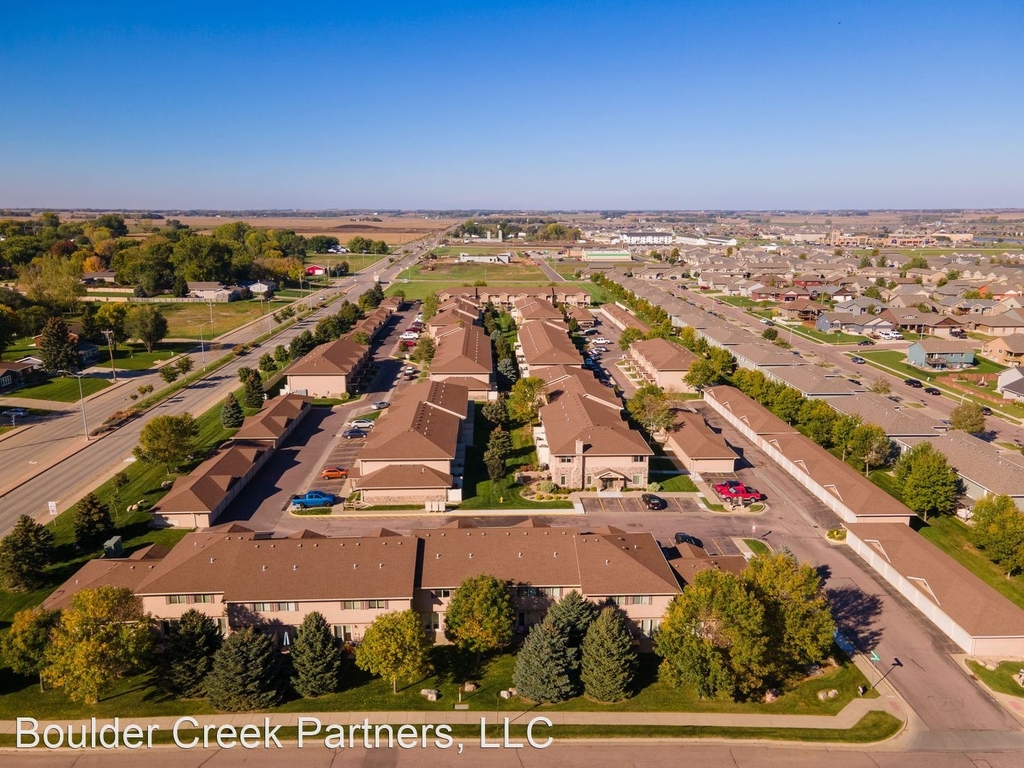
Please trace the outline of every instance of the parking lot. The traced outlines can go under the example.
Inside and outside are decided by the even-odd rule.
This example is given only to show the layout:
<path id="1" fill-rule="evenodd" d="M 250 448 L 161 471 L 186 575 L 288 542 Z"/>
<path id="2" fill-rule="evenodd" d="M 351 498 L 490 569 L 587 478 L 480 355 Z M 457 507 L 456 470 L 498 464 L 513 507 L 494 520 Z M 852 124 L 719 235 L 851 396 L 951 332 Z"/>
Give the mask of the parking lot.
<path id="1" fill-rule="evenodd" d="M 603 497 L 596 498 L 584 498 L 582 501 L 585 511 L 589 514 L 597 513 L 630 515 L 649 512 L 638 497 L 607 498 Z M 666 501 L 667 507 L 661 513 L 694 514 L 702 511 L 695 501 L 687 498 L 660 496 Z"/>

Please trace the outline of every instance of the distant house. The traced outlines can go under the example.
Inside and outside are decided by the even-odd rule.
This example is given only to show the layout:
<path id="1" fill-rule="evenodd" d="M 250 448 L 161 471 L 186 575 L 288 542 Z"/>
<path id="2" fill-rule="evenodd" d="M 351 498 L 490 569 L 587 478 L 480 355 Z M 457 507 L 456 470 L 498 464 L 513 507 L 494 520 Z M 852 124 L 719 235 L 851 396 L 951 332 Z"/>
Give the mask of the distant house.
<path id="1" fill-rule="evenodd" d="M 21 386 L 24 382 L 26 377 L 30 375 L 36 368 L 33 364 L 25 362 L 0 362 L 0 392 L 12 390 Z"/>
<path id="2" fill-rule="evenodd" d="M 983 345 L 982 352 L 983 356 L 1003 366 L 1019 366 L 1024 364 L 1024 333 L 1016 333 L 1005 336 L 998 337 L 987 342 Z"/>
<path id="3" fill-rule="evenodd" d="M 276 282 L 272 280 L 260 280 L 247 285 L 246 287 L 254 294 L 261 295 L 269 291 L 273 292 L 278 290 L 278 286 Z"/>
<path id="4" fill-rule="evenodd" d="M 317 265 L 309 265 L 305 267 L 305 274 L 308 276 L 321 276 L 325 275 L 327 271 L 325 267 L 321 265 Z"/>
<path id="5" fill-rule="evenodd" d="M 1016 366 L 1003 371 L 998 375 L 996 391 L 1006 400 L 1012 400 L 1020 402 L 1024 402 L 1024 367 Z"/>
<path id="6" fill-rule="evenodd" d="M 84 285 L 112 284 L 116 284 L 116 273 L 110 269 L 106 271 L 92 272 L 84 272 L 81 281 Z"/>
<path id="7" fill-rule="evenodd" d="M 459 263 L 476 263 L 509 264 L 511 260 L 511 253 L 472 255 L 466 253 L 459 253 Z"/>
<path id="8" fill-rule="evenodd" d="M 81 327 L 76 325 L 69 329 L 69 337 L 72 342 L 76 344 L 80 367 L 83 369 L 95 363 L 99 357 L 99 346 L 87 340 L 81 339 L 80 335 Z M 33 346 L 38 348 L 43 335 L 38 335 L 33 338 Z"/>
<path id="9" fill-rule="evenodd" d="M 229 302 L 241 298 L 243 290 L 240 286 L 226 286 L 219 282 L 187 282 L 188 291 L 190 296 L 212 302 Z"/>
<path id="10" fill-rule="evenodd" d="M 930 369 L 961 368 L 974 366 L 974 351 L 969 343 L 956 340 L 931 337 L 925 337 L 911 344 L 907 351 L 907 362 L 915 367 Z"/>

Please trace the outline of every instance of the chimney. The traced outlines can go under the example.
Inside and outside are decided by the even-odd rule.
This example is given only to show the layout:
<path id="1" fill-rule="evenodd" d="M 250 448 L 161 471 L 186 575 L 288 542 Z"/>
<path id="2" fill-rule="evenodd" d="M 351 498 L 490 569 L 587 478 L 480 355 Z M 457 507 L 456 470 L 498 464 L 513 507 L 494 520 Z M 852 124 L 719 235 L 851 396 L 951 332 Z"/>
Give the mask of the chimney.
<path id="1" fill-rule="evenodd" d="M 575 442 L 575 451 L 576 455 L 582 455 L 584 450 L 584 444 L 582 440 L 577 439 Z"/>

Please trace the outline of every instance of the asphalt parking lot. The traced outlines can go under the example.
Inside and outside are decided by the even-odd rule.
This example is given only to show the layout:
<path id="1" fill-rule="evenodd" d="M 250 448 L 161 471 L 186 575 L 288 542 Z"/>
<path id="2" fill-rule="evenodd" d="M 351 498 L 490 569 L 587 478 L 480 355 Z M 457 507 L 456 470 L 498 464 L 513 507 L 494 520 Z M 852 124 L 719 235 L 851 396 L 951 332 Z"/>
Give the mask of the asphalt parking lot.
<path id="1" fill-rule="evenodd" d="M 615 498 L 598 497 L 596 498 L 586 498 L 582 500 L 585 511 L 589 514 L 595 513 L 632 515 L 649 512 L 638 497 L 627 497 Z M 670 497 L 663 497 L 667 504 L 666 510 L 659 510 L 664 513 L 689 514 L 696 514 L 702 511 L 695 501 L 688 498 Z"/>

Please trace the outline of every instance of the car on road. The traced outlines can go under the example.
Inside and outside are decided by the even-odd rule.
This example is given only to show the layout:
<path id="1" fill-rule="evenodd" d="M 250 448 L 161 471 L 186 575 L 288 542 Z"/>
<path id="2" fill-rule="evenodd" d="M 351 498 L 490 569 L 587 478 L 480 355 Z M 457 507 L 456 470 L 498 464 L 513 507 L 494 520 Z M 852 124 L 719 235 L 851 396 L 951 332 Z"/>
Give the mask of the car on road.
<path id="1" fill-rule="evenodd" d="M 303 509 L 315 507 L 330 506 L 334 504 L 336 500 L 336 495 L 329 493 L 315 490 L 311 490 L 302 495 L 293 496 L 291 500 L 291 507 L 294 509 Z"/>
<path id="2" fill-rule="evenodd" d="M 361 429 L 354 428 L 345 430 L 342 434 L 343 438 L 348 439 L 356 439 L 365 438 L 368 433 Z"/>
<path id="3" fill-rule="evenodd" d="M 416 332 L 410 331 L 406 331 L 401 334 L 399 338 L 402 341 L 415 341 L 419 339 L 420 334 Z"/>
<path id="4" fill-rule="evenodd" d="M 918 380 L 913 378 L 909 378 L 904 380 L 904 384 L 913 388 L 922 388 L 923 384 Z"/>
<path id="5" fill-rule="evenodd" d="M 598 345 L 602 345 L 611 344 L 610 340 L 604 337 L 598 337 L 593 340 L 594 344 Z"/>
<path id="6" fill-rule="evenodd" d="M 352 419 L 349 425 L 352 428 L 363 430 L 372 429 L 374 425 L 374 421 L 363 418 Z"/>
<path id="7" fill-rule="evenodd" d="M 991 408 L 987 406 L 982 406 L 981 409 L 981 413 L 985 416 L 992 416 L 993 412 Z"/>
<path id="8" fill-rule="evenodd" d="M 863 357 L 857 356 L 852 356 L 851 358 L 851 362 L 855 364 L 862 364 L 866 363 L 866 361 Z"/>
<path id="9" fill-rule="evenodd" d="M 381 410 L 388 408 L 391 404 L 385 400 L 374 401 L 371 405 L 374 409 Z"/>
<path id="10" fill-rule="evenodd" d="M 589 349 L 592 354 L 595 353 L 602 354 L 600 353 L 605 353 L 609 350 L 605 347 L 601 346 L 594 346 Z"/>
<path id="11" fill-rule="evenodd" d="M 767 318 L 763 317 L 759 319 L 759 322 L 763 325 L 769 326 L 773 326 L 774 322 Z"/>
<path id="12" fill-rule="evenodd" d="M 322 469 L 320 476 L 323 479 L 348 479 L 348 469 L 337 467 L 326 467 Z"/>
<path id="13" fill-rule="evenodd" d="M 732 480 L 714 485 L 713 488 L 717 495 L 724 500 L 734 503 L 740 503 L 747 505 L 765 500 L 766 496 L 755 489 L 737 480 Z"/>
<path id="14" fill-rule="evenodd" d="M 648 510 L 664 510 L 667 506 L 667 502 L 662 498 L 656 495 L 646 493 L 641 495 L 641 501 Z"/>
<path id="15" fill-rule="evenodd" d="M 872 346 L 876 343 L 870 339 L 865 339 L 863 340 L 858 342 L 858 346 Z"/>
<path id="16" fill-rule="evenodd" d="M 15 408 L 10 408 L 4 411 L 2 415 L 8 417 L 19 417 L 19 418 L 28 416 L 28 410 L 24 408 L 20 407 L 13 407 Z"/>
<path id="17" fill-rule="evenodd" d="M 587 336 L 591 336 L 600 333 L 599 329 L 595 328 L 590 328 L 582 331 L 582 335 Z"/>
<path id="18" fill-rule="evenodd" d="M 698 538 L 683 532 L 677 532 L 674 536 L 674 540 L 677 545 L 682 544 L 688 544 L 703 549 L 703 542 Z"/>
<path id="19" fill-rule="evenodd" d="M 593 369 L 595 366 L 595 362 L 591 357 L 586 357 L 583 361 L 583 367 L 587 369 Z"/>
<path id="20" fill-rule="evenodd" d="M 934 396 L 941 395 L 941 390 L 935 387 L 926 387 L 923 391 L 927 394 Z"/>

